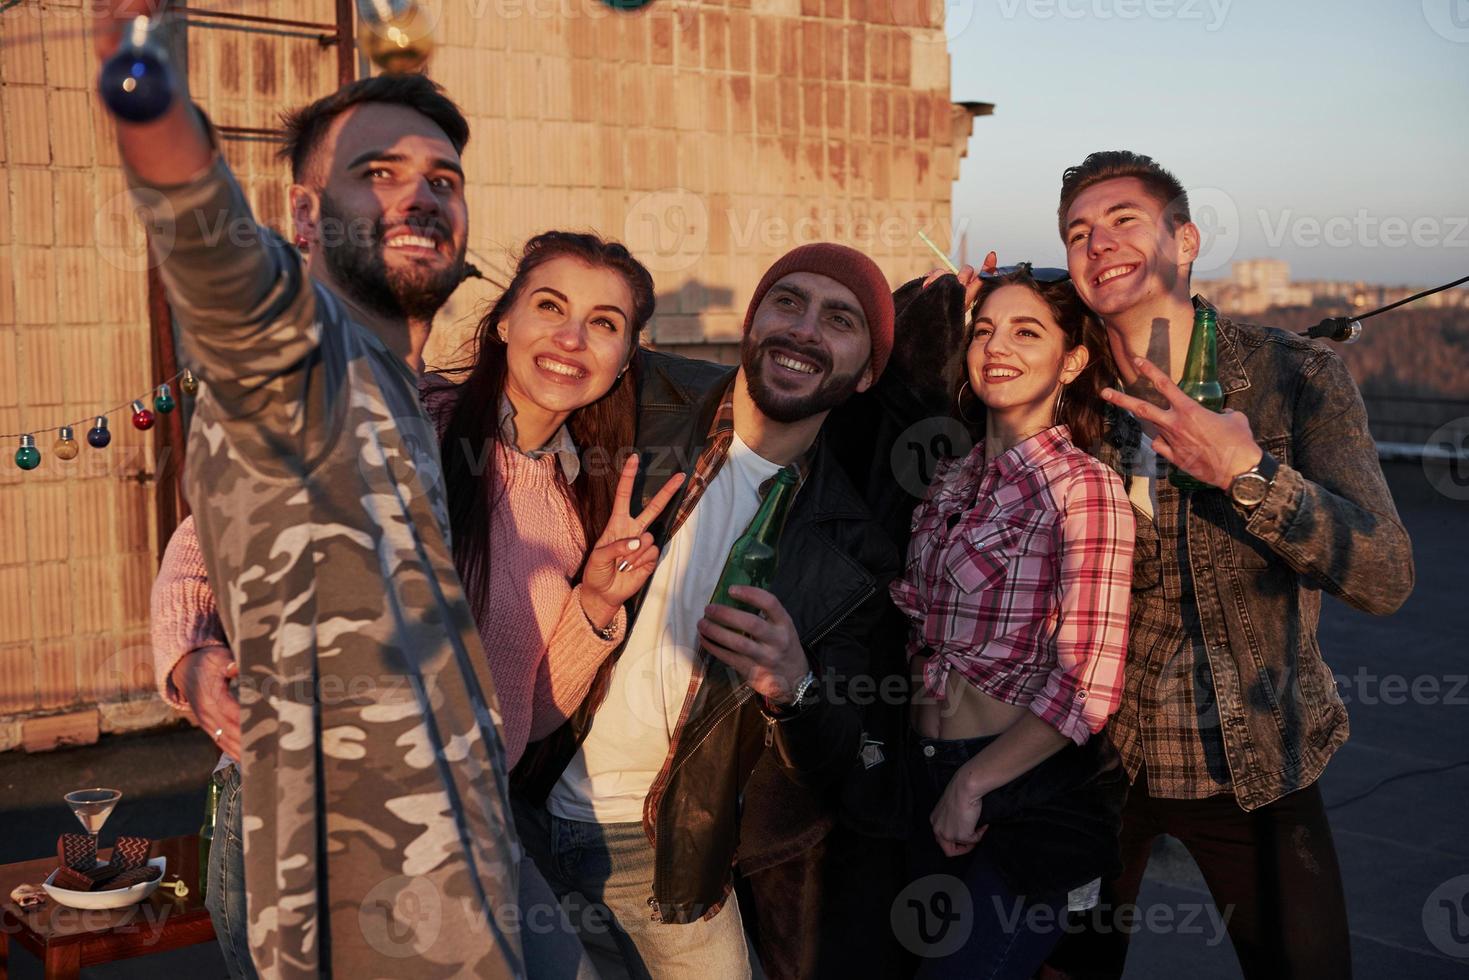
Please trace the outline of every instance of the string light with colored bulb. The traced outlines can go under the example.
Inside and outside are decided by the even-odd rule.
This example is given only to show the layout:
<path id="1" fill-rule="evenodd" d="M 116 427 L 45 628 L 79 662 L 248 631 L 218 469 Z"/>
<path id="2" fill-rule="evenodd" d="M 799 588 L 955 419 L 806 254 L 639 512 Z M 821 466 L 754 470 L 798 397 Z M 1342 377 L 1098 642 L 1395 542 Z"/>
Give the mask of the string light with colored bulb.
<path id="1" fill-rule="evenodd" d="M 125 409 L 129 410 L 134 427 L 142 431 L 153 429 L 159 415 L 171 414 L 178 405 L 172 386 L 175 382 L 186 397 L 195 397 L 199 389 L 198 379 L 186 368 L 152 388 L 148 393 L 91 416 L 91 424 L 86 433 L 86 441 L 92 448 L 100 450 L 108 447 L 113 439 L 108 417 Z M 0 440 L 18 439 L 14 459 L 15 465 L 23 471 L 32 471 L 42 465 L 43 455 L 36 441 L 36 435 L 54 432 L 58 435 L 50 451 L 58 460 L 69 461 L 78 457 L 81 448 L 75 434 L 87 421 L 82 420 L 49 427 L 0 435 Z M 152 410 L 145 403 L 144 398 L 151 398 Z"/>
<path id="2" fill-rule="evenodd" d="M 388 73 L 402 73 L 419 71 L 434 50 L 434 18 L 424 5 L 416 0 L 356 0 L 358 28 L 357 40 L 359 48 L 368 58 Z"/>
<path id="3" fill-rule="evenodd" d="M 89 445 L 96 449 L 104 449 L 110 444 L 112 436 L 108 424 L 107 416 L 98 416 L 93 426 L 89 431 L 87 437 Z"/>
<path id="4" fill-rule="evenodd" d="M 15 463 L 20 469 L 28 471 L 37 468 L 41 461 L 41 454 L 35 446 L 34 436 L 30 434 L 20 436 L 20 445 L 15 455 Z"/>
<path id="5" fill-rule="evenodd" d="M 141 400 L 135 400 L 131 403 L 132 417 L 132 422 L 135 428 L 144 431 L 151 429 L 155 423 L 156 417 L 154 413 L 146 408 Z"/>
<path id="6" fill-rule="evenodd" d="M 155 36 L 161 14 L 155 17 L 139 16 L 134 19 L 117 51 L 105 61 L 98 78 L 99 95 L 112 114 L 131 123 L 145 123 L 160 118 L 173 102 L 178 86 L 166 52 Z"/>
<path id="7" fill-rule="evenodd" d="M 79 453 L 79 446 L 74 437 L 73 426 L 61 426 L 59 432 L 58 440 L 53 448 L 53 453 L 60 459 L 67 461 L 74 459 Z"/>

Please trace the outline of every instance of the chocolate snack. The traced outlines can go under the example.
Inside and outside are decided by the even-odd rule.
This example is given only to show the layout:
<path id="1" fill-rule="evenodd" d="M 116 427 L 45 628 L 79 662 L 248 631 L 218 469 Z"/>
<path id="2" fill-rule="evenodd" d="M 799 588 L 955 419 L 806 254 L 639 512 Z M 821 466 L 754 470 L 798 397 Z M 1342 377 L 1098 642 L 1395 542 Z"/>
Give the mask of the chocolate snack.
<path id="1" fill-rule="evenodd" d="M 94 887 L 94 883 L 91 878 L 81 872 L 71 868 L 63 866 L 58 868 L 50 883 L 54 886 L 75 891 L 91 891 Z"/>
<path id="2" fill-rule="evenodd" d="M 122 872 L 108 884 L 106 890 L 113 890 L 127 888 L 145 882 L 151 881 L 162 875 L 161 869 L 150 866 L 144 866 Z"/>
<path id="3" fill-rule="evenodd" d="M 145 838 L 124 836 L 117 839 L 114 846 L 111 857 L 111 864 L 119 866 L 123 870 L 131 870 L 146 865 L 152 848 L 152 842 Z"/>
<path id="4" fill-rule="evenodd" d="M 97 857 L 96 839 L 89 834 L 79 833 L 66 833 L 59 836 L 57 849 L 60 866 L 82 871 L 90 870 L 95 865 Z"/>
<path id="5" fill-rule="evenodd" d="M 115 863 L 99 866 L 79 872 L 91 880 L 94 890 L 99 890 L 101 886 L 128 870 Z"/>

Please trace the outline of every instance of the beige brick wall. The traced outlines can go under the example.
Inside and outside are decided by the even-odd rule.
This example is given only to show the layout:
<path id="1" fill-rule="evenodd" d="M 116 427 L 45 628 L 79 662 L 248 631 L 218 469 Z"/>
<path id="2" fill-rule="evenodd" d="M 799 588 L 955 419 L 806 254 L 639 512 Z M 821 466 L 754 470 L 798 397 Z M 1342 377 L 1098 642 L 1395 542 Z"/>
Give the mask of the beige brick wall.
<path id="1" fill-rule="evenodd" d="M 658 315 L 647 339 L 660 346 L 735 343 L 750 292 L 769 263 L 797 243 L 829 239 L 847 242 L 871 254 L 895 283 L 933 266 L 932 257 L 916 237 L 920 229 L 945 248 L 950 238 L 950 195 L 964 141 L 957 142 L 941 5 L 919 0 L 657 0 L 636 13 L 615 12 L 597 0 L 469 0 L 442 6 L 438 48 L 429 69 L 469 113 L 473 133 L 467 155 L 473 260 L 501 282 L 511 267 L 509 252 L 536 232 L 554 228 L 593 229 L 626 242 L 653 272 L 659 294 Z M 474 281 L 460 290 L 431 342 L 429 361 L 445 361 L 459 347 L 494 288 Z"/>
<path id="2" fill-rule="evenodd" d="M 110 119 L 94 93 L 95 66 L 79 0 L 15 6 L 0 15 L 0 379 L 0 433 L 52 427 L 124 403 L 152 385 L 144 236 L 124 192 Z M 0 444 L 0 749 L 96 737 L 96 733 L 156 725 L 173 715 L 154 695 L 147 617 L 159 535 L 154 510 L 155 436 L 135 430 L 125 409 L 109 414 L 113 443 L 100 452 L 85 445 L 85 425 L 77 430 L 82 452 L 74 462 L 60 461 L 52 451 L 56 433 L 36 434 L 44 463 L 24 474 L 10 461 L 18 442 Z M 288 39 L 198 24 L 189 28 L 192 90 L 220 124 L 273 127 L 279 107 L 324 94 L 336 85 L 336 55 L 310 39 Z M 266 143 L 231 140 L 224 147 L 263 216 L 278 225 L 283 217 L 284 186 Z M 331 0 L 252 5 L 261 12 L 301 19 L 332 20 Z"/>
<path id="3" fill-rule="evenodd" d="M 0 375 L 0 433 L 59 425 L 124 401 L 149 385 L 149 353 L 143 273 L 126 271 L 143 247 L 140 229 L 104 221 L 123 187 L 105 116 L 92 93 L 91 54 L 77 3 L 16 6 L 0 17 Z M 151 438 L 132 429 L 125 413 L 113 413 L 113 447 L 64 464 L 51 453 L 56 433 L 36 434 L 44 465 L 24 475 L 10 461 L 18 441 L 6 438 L 0 463 L 0 749 L 20 740 L 20 718 L 42 712 L 76 712 L 103 700 L 120 703 L 146 694 L 147 594 L 152 575 L 151 488 L 129 477 L 152 469 Z"/>
<path id="4" fill-rule="evenodd" d="M 731 360 L 747 297 L 765 267 L 788 248 L 810 240 L 842 240 L 873 254 L 894 284 L 933 265 L 916 232 L 950 244 L 950 186 L 969 126 L 950 102 L 940 6 L 923 0 L 657 0 L 639 13 L 617 13 L 596 0 L 440 0 L 437 50 L 429 69 L 470 115 L 473 134 L 467 153 L 473 259 L 488 275 L 504 280 L 511 250 L 539 230 L 593 229 L 626 242 L 655 273 L 660 309 L 648 341 L 714 359 Z M 0 15 L 0 379 L 0 433 L 47 427 L 123 402 L 152 384 L 143 239 L 124 192 L 109 121 L 93 92 L 94 69 L 78 0 L 33 0 Z M 0 447 L 0 751 L 21 743 L 30 718 L 38 745 L 56 741 L 55 731 L 97 732 L 157 723 L 169 714 L 153 696 L 147 639 L 148 599 L 159 535 L 152 504 L 153 440 L 115 412 L 112 447 L 64 464 L 50 452 L 55 435 L 38 435 L 44 465 L 25 475 L 10 464 L 13 441 Z M 272 127 L 280 110 L 329 92 L 336 84 L 336 54 L 313 41 L 198 20 L 186 30 L 192 94 L 221 126 Z M 231 139 L 224 149 L 263 220 L 285 230 L 285 176 L 268 141 Z M 449 360 L 493 290 L 473 281 L 455 296 L 428 351 L 431 363 Z M 332 0 L 273 0 L 250 11 L 301 20 L 332 21 Z M 73 714 L 73 727 L 33 720 Z"/>

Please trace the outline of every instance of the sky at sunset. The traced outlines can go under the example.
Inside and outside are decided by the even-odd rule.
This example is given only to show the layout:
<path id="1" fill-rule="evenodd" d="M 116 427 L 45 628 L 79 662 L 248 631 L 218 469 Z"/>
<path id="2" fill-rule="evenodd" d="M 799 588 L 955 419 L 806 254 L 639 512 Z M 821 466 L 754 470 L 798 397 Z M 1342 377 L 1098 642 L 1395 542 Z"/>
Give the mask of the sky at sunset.
<path id="1" fill-rule="evenodd" d="M 1004 260 L 1056 264 L 1062 257 L 1054 215 L 1061 172 L 1095 149 L 1129 149 L 1150 154 L 1174 171 L 1187 188 L 1206 239 L 1196 277 L 1226 276 L 1230 259 L 1279 258 L 1289 261 L 1293 278 L 1361 279 L 1386 283 L 1437 283 L 1469 274 L 1469 0 L 946 0 L 953 100 L 995 103 L 995 115 L 978 119 L 953 197 L 956 228 L 967 230 L 970 258 L 993 246 Z"/>

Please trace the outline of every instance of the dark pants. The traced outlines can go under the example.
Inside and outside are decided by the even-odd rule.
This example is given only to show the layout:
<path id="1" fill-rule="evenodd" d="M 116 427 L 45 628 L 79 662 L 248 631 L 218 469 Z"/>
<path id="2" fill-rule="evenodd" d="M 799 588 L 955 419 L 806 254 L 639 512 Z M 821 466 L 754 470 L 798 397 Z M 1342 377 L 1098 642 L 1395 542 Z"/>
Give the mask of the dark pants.
<path id="1" fill-rule="evenodd" d="M 957 770 L 995 738 L 991 736 L 960 740 L 917 739 L 911 768 L 915 802 L 913 831 L 909 841 L 909 874 L 912 882 L 896 912 L 902 940 L 920 959 L 918 980 L 1029 980 L 1062 938 L 1066 926 L 1067 890 L 1056 886 L 1022 893 L 1006 880 L 993 849 L 984 842 L 968 853 L 952 859 L 944 854 L 935 839 L 928 818 Z M 1045 780 L 1052 768 L 1044 763 L 1033 774 Z M 1043 843 L 1033 841 L 1033 858 L 1041 859 Z M 1014 813 L 1015 820 L 1025 820 L 1024 809 Z"/>
<path id="2" fill-rule="evenodd" d="M 1124 869 L 1120 875 L 1104 882 L 1098 908 L 1081 914 L 1049 962 L 1075 978 L 1122 977 L 1131 931 L 1146 927 L 1147 916 L 1135 906 L 1152 847 L 1159 835 L 1166 834 L 1180 840 L 1198 864 L 1229 934 L 1246 978 L 1342 980 L 1351 976 L 1349 936 L 1339 865 L 1319 789 L 1315 784 L 1253 811 L 1242 810 L 1231 795 L 1197 800 L 1172 800 L 1151 797 L 1144 772 L 1131 788 L 1123 812 L 1121 847 Z"/>

